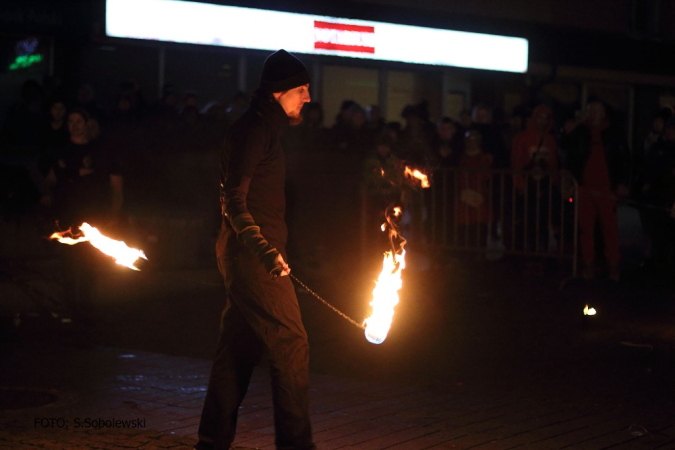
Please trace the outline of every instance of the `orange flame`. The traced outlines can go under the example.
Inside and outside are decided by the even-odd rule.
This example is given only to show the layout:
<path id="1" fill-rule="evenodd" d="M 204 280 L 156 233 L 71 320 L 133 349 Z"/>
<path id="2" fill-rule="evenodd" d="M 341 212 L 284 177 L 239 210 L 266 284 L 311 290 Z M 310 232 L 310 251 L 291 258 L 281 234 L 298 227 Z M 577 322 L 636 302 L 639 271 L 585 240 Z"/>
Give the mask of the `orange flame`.
<path id="1" fill-rule="evenodd" d="M 62 232 L 56 232 L 51 235 L 49 239 L 55 239 L 64 244 L 71 245 L 77 244 L 83 242 L 88 242 L 103 253 L 115 259 L 116 263 L 134 270 L 140 270 L 134 265 L 139 258 L 147 259 L 143 251 L 138 249 L 128 247 L 124 242 L 114 240 L 101 234 L 98 229 L 85 222 L 78 228 L 83 232 L 81 236 L 72 235 L 70 230 Z"/>
<path id="2" fill-rule="evenodd" d="M 429 184 L 428 176 L 417 169 L 412 169 L 406 165 L 405 167 L 404 175 L 409 178 L 415 178 L 420 180 L 422 188 L 426 188 L 430 187 L 430 182 Z"/>
<path id="3" fill-rule="evenodd" d="M 391 252 L 385 252 L 382 271 L 380 273 L 373 292 L 373 299 L 370 304 L 372 308 L 371 316 L 364 321 L 366 327 L 365 331 L 366 339 L 372 343 L 376 344 L 380 344 L 385 340 L 393 319 L 395 306 L 399 303 L 399 296 L 398 292 L 402 286 L 401 272 L 405 267 L 405 252 L 404 250 L 399 254 L 394 254 Z"/>

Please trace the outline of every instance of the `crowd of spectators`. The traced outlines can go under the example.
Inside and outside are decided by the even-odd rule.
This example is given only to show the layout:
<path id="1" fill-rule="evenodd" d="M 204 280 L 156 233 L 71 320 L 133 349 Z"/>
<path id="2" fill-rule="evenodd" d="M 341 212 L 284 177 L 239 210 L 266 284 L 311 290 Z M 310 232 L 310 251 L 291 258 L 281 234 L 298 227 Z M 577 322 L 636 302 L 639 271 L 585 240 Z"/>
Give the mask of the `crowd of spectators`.
<path id="1" fill-rule="evenodd" d="M 568 115 L 544 103 L 518 107 L 510 119 L 484 103 L 464 111 L 455 119 L 444 117 L 435 123 L 430 119 L 427 102 L 406 106 L 396 121 L 384 122 L 376 105 L 364 107 L 350 100 L 344 101 L 332 126 L 323 126 L 321 106 L 314 102 L 305 109 L 306 120 L 291 135 L 291 146 L 302 152 L 328 151 L 356 158 L 361 165 L 375 215 L 394 200 L 404 204 L 408 216 L 406 234 L 424 247 L 430 232 L 430 210 L 442 208 L 456 228 L 453 246 L 489 246 L 491 242 L 509 239 L 511 222 L 518 228 L 512 248 L 529 252 L 553 250 L 561 226 L 551 225 L 566 220 L 565 214 L 571 207 L 563 202 L 578 203 L 579 244 L 582 275 L 589 280 L 602 273 L 617 282 L 620 274 L 618 203 L 629 205 L 640 212 L 644 231 L 651 243 L 651 249 L 646 249 L 650 264 L 657 268 L 663 282 L 669 282 L 675 272 L 675 226 L 673 208 L 675 201 L 675 153 L 671 152 L 675 136 L 675 123 L 672 107 L 664 107 L 655 114 L 653 125 L 639 147 L 630 151 L 623 121 L 599 99 L 590 98 L 585 106 Z M 443 187 L 444 203 L 424 194 L 403 176 L 404 166 L 418 168 L 429 174 L 450 170 L 459 175 Z M 514 207 L 507 201 L 495 207 L 501 194 L 498 189 L 514 192 Z M 500 171 L 510 175 L 502 188 L 492 176 Z M 567 223 L 567 239 L 572 235 L 573 223 Z M 523 226 L 531 231 L 522 236 Z M 535 204 L 541 213 L 535 214 Z"/>
<path id="2" fill-rule="evenodd" d="M 652 244 L 652 258 L 666 280 L 675 272 L 675 230 L 671 211 L 675 202 L 675 120 L 670 106 L 655 112 L 652 128 L 632 152 L 625 141 L 626 133 L 598 99 L 590 99 L 586 108 L 569 117 L 547 104 L 518 106 L 510 118 L 489 105 L 479 104 L 455 117 L 432 120 L 426 100 L 406 106 L 394 120 L 385 121 L 378 105 L 364 105 L 345 99 L 332 123 L 327 123 L 321 103 L 308 103 L 303 110 L 303 123 L 290 129 L 284 139 L 287 151 L 297 155 L 322 153 L 342 156 L 361 176 L 373 202 L 373 215 L 395 200 L 406 205 L 406 231 L 414 242 L 428 244 L 431 209 L 456 205 L 449 213 L 466 242 L 504 238 L 504 218 L 488 205 L 491 182 L 487 170 L 513 170 L 512 187 L 521 203 L 534 202 L 532 182 L 565 193 L 572 178 L 579 186 L 580 245 L 584 276 L 594 277 L 597 248 L 601 249 L 609 278 L 618 279 L 617 201 L 626 201 L 640 210 L 643 227 Z M 229 101 L 202 102 L 197 92 L 178 92 L 167 84 L 158 103 L 149 102 L 136 82 L 121 82 L 112 109 L 102 107 L 90 85 L 82 85 L 71 94 L 57 87 L 46 89 L 34 80 L 24 83 L 18 99 L 6 114 L 0 136 L 1 212 L 6 217 L 40 208 L 50 221 L 58 216 L 66 227 L 82 218 L 66 219 L 70 199 L 101 206 L 95 196 L 105 196 L 106 211 L 97 211 L 103 223 L 120 223 L 134 205 L 145 208 L 152 204 L 193 205 L 196 195 L 189 185 L 177 182 L 185 159 L 217 152 L 228 127 L 248 106 L 248 95 L 241 91 Z M 441 205 L 403 176 L 403 166 L 415 167 L 429 174 L 447 170 L 467 170 L 457 181 L 458 189 L 446 193 L 447 202 Z M 96 182 L 78 184 L 73 195 L 73 180 L 89 179 L 95 172 Z M 201 183 L 215 183 L 216 171 L 200 178 Z M 603 237 L 599 246 L 596 235 Z"/>

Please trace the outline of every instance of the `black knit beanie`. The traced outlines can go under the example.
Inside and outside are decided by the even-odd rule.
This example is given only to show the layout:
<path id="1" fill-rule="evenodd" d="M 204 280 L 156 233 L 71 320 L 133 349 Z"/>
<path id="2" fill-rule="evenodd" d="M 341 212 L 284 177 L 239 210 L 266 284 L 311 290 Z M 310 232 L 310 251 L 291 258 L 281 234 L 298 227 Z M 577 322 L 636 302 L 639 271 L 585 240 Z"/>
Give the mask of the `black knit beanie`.
<path id="1" fill-rule="evenodd" d="M 282 49 L 268 56 L 265 61 L 260 81 L 260 87 L 268 93 L 280 92 L 292 89 L 310 83 L 309 73 L 303 63 L 298 59 L 286 51 Z"/>

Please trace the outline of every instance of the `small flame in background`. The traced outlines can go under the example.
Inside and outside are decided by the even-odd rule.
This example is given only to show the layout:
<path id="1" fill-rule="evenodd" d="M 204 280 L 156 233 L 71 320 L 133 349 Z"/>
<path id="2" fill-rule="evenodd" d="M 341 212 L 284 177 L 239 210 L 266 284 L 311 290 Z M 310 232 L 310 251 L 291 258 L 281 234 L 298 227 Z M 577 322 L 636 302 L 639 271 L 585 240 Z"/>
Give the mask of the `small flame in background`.
<path id="1" fill-rule="evenodd" d="M 82 233 L 73 234 L 70 229 L 63 232 L 56 232 L 51 235 L 49 239 L 55 239 L 64 244 L 73 245 L 83 242 L 88 242 L 103 253 L 115 259 L 116 263 L 134 270 L 140 270 L 134 265 L 139 258 L 148 260 L 143 251 L 138 249 L 128 247 L 124 242 L 120 241 L 114 240 L 101 234 L 98 229 L 85 222 L 79 228 Z"/>
<path id="2" fill-rule="evenodd" d="M 430 188 L 430 183 L 428 179 L 428 176 L 417 169 L 412 169 L 405 165 L 404 171 L 404 175 L 409 178 L 415 178 L 419 180 L 422 188 Z"/>
<path id="3" fill-rule="evenodd" d="M 584 315 L 596 315 L 597 312 L 596 312 L 595 308 L 589 308 L 589 307 L 586 303 L 584 310 Z"/>

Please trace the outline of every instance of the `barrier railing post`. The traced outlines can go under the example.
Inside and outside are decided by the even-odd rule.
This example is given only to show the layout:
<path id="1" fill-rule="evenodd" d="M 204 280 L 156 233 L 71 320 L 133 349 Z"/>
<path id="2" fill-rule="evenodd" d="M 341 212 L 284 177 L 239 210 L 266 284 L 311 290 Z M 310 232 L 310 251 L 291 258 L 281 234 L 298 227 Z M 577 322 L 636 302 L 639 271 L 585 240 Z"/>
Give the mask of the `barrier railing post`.
<path id="1" fill-rule="evenodd" d="M 560 249 L 559 254 L 563 255 L 565 246 L 565 235 L 566 231 L 565 222 L 565 200 L 566 202 L 565 195 L 566 183 L 565 179 L 567 178 L 564 172 L 561 173 L 560 184 L 561 185 L 560 194 L 560 246 L 559 244 Z"/>
<path id="2" fill-rule="evenodd" d="M 500 234 L 499 238 L 503 243 L 505 232 L 504 228 L 505 224 L 505 207 L 504 202 L 505 204 L 504 191 L 504 181 L 505 173 L 502 171 L 500 174 L 500 228 L 499 226 Z"/>
<path id="3" fill-rule="evenodd" d="M 455 246 L 458 246 L 458 215 L 459 207 L 458 200 L 459 202 L 458 188 L 458 184 L 459 172 L 454 170 L 453 185 L 453 221 L 453 241 Z"/>
<path id="4" fill-rule="evenodd" d="M 529 182 L 529 173 L 526 172 L 524 182 L 523 208 L 523 218 L 522 216 L 523 230 L 522 236 L 523 242 L 523 251 L 526 252 L 529 247 L 527 238 L 528 226 L 529 195 L 529 189 L 530 191 Z"/>
<path id="5" fill-rule="evenodd" d="M 547 220 L 547 228 L 546 232 L 548 236 L 547 243 L 547 253 L 552 253 L 553 239 L 554 235 L 552 231 L 553 226 L 552 225 L 553 196 L 553 181 L 549 176 L 548 183 L 548 206 L 547 210 L 548 215 Z"/>
<path id="6" fill-rule="evenodd" d="M 577 278 L 578 268 L 578 218 L 579 188 L 575 179 L 574 182 L 574 221 L 573 244 L 573 251 L 572 274 L 573 278 Z"/>
<path id="7" fill-rule="evenodd" d="M 431 220 L 431 227 L 430 246 L 436 246 L 437 241 L 436 237 L 437 231 L 437 215 L 436 206 L 437 192 L 436 183 L 434 182 L 431 186 L 431 210 L 429 215 Z"/>
<path id="8" fill-rule="evenodd" d="M 540 223 L 541 207 L 541 178 L 536 180 L 536 196 L 535 203 L 536 201 L 535 210 L 535 253 L 538 254 L 540 253 L 541 229 Z"/>
<path id="9" fill-rule="evenodd" d="M 447 245 L 448 225 L 447 221 L 448 211 L 449 207 L 447 197 L 447 178 L 448 172 L 444 170 L 443 175 L 443 199 L 442 203 L 443 207 L 442 217 L 443 215 L 442 238 L 443 246 Z"/>
<path id="10" fill-rule="evenodd" d="M 516 185 L 513 173 L 511 173 L 511 208 L 511 250 L 515 252 L 516 244 L 516 218 L 518 213 L 517 209 L 516 194 Z"/>
<path id="11" fill-rule="evenodd" d="M 490 172 L 489 175 L 489 187 L 488 218 L 488 222 L 487 233 L 485 242 L 485 246 L 488 248 L 487 241 L 492 239 L 494 235 L 493 232 L 493 222 L 497 218 L 493 217 L 494 209 L 494 173 Z"/>
<path id="12" fill-rule="evenodd" d="M 365 183 L 361 187 L 360 191 L 361 201 L 361 221 L 360 225 L 361 267 L 365 267 L 366 262 L 367 250 L 367 240 L 368 231 L 367 233 L 368 219 L 368 208 L 367 189 Z"/>

